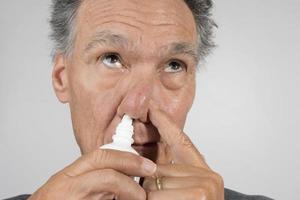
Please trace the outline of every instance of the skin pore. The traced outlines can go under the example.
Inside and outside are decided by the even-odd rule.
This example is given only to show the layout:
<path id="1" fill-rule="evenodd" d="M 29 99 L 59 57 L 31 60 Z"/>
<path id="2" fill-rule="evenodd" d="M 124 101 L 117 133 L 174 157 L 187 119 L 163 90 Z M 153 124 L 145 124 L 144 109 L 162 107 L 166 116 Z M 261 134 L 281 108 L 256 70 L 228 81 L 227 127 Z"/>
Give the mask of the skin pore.
<path id="1" fill-rule="evenodd" d="M 141 1 L 131 0 L 85 0 L 80 7 L 76 19 L 74 47 L 70 56 L 66 59 L 59 57 L 65 65 L 63 69 L 58 68 L 59 73 L 54 73 L 56 80 L 59 79 L 61 83 L 56 91 L 58 98 L 63 102 L 69 102 L 75 136 L 83 154 L 93 151 L 103 144 L 110 142 L 116 126 L 125 112 L 135 119 L 134 121 L 135 133 L 134 138 L 136 146 L 148 143 L 157 143 L 160 139 L 159 133 L 149 120 L 149 101 L 153 100 L 170 116 L 179 127 L 183 128 L 187 114 L 193 102 L 195 90 L 195 70 L 197 62 L 196 48 L 197 44 L 197 34 L 193 16 L 183 0 L 167 0 L 161 1 L 145 0 Z"/>

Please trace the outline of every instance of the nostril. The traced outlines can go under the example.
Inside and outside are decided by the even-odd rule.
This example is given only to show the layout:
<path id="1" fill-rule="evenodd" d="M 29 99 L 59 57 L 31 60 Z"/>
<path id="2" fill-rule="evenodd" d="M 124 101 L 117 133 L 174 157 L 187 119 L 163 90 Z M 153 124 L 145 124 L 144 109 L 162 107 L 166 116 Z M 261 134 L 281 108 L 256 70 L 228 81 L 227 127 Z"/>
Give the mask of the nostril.
<path id="1" fill-rule="evenodd" d="M 148 110 L 145 123 L 148 124 L 150 124 L 151 123 L 149 113 L 149 112 Z"/>

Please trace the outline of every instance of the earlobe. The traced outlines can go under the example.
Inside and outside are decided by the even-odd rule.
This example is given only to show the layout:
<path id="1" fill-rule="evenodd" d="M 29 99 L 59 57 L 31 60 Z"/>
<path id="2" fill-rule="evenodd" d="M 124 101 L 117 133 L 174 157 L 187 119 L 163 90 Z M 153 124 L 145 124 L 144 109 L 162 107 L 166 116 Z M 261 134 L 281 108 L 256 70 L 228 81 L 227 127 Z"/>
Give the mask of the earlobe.
<path id="1" fill-rule="evenodd" d="M 57 54 L 56 56 L 55 54 L 55 59 L 52 74 L 52 82 L 55 93 L 60 102 L 64 103 L 68 103 L 69 101 L 68 81 L 67 72 L 66 59 L 64 55 L 62 54 Z"/>

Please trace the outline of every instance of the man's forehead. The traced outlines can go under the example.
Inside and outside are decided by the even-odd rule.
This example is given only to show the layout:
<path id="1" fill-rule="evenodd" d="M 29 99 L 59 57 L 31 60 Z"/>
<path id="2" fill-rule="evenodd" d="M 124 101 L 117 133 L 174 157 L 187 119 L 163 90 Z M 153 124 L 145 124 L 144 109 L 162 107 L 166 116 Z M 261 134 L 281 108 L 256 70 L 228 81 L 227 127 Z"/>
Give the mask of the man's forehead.
<path id="1" fill-rule="evenodd" d="M 84 0 L 79 10 L 79 14 L 80 22 L 86 25 L 94 26 L 115 21 L 129 22 L 128 25 L 139 29 L 147 26 L 151 27 L 169 25 L 179 26 L 183 27 L 186 31 L 192 32 L 196 31 L 194 19 L 192 13 L 186 4 L 183 0 L 115 0 Z"/>
<path id="2" fill-rule="evenodd" d="M 166 0 L 162 1 L 158 0 L 147 1 L 133 0 L 85 0 L 79 13 L 78 26 L 80 35 L 79 37 L 83 45 L 81 49 L 86 52 L 93 47 L 105 43 L 114 46 L 125 47 L 128 49 L 133 49 L 138 46 L 151 48 L 155 49 L 160 48 L 161 52 L 167 50 L 173 53 L 183 52 L 192 56 L 197 60 L 197 33 L 193 15 L 183 0 Z"/>
<path id="3" fill-rule="evenodd" d="M 137 10 L 146 8 L 150 11 L 151 10 L 155 10 L 161 13 L 168 12 L 172 12 L 180 10 L 187 8 L 187 6 L 184 0 L 83 0 L 82 6 L 83 4 L 89 12 L 93 12 L 94 10 L 98 10 L 100 6 L 104 10 L 111 8 L 115 9 L 122 8 L 122 9 L 126 8 L 137 9 Z"/>

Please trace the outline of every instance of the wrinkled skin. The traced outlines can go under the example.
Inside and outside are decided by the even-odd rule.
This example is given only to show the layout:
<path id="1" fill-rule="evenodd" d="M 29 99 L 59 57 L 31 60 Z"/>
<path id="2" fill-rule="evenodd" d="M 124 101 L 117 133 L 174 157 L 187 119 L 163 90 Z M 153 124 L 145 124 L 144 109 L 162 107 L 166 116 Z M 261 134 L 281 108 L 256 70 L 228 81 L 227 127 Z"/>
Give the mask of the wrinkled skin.
<path id="1" fill-rule="evenodd" d="M 96 0 L 84 0 L 76 17 L 76 31 L 72 54 L 68 56 L 57 53 L 53 70 L 53 84 L 57 97 L 62 103 L 69 103 L 75 137 L 83 155 L 67 167 L 51 177 L 48 182 L 33 194 L 30 199 L 143 199 L 196 199 L 224 199 L 224 191 L 222 178 L 210 169 L 197 149 L 182 130 L 184 126 L 186 117 L 194 99 L 195 91 L 195 74 L 197 62 L 194 55 L 196 51 L 197 41 L 197 35 L 195 23 L 192 13 L 182 0 Z M 99 150 L 99 146 L 111 142 L 116 127 L 125 113 L 133 118 L 135 131 L 134 140 L 134 148 L 144 157 L 122 152 L 110 150 Z M 155 183 L 155 177 L 162 177 L 163 190 L 158 190 Z M 138 184 L 130 176 L 146 177 L 142 185 Z M 179 45 L 186 47 L 183 52 Z"/>

